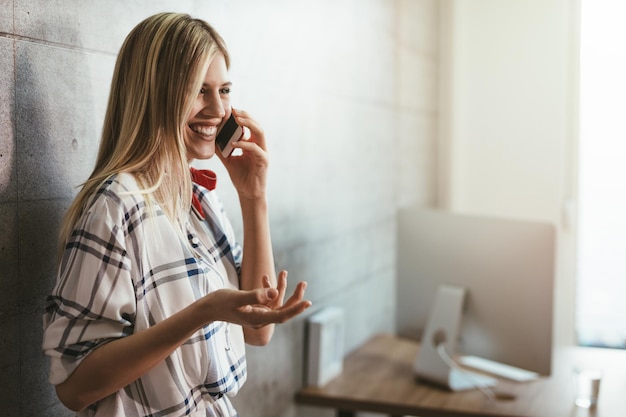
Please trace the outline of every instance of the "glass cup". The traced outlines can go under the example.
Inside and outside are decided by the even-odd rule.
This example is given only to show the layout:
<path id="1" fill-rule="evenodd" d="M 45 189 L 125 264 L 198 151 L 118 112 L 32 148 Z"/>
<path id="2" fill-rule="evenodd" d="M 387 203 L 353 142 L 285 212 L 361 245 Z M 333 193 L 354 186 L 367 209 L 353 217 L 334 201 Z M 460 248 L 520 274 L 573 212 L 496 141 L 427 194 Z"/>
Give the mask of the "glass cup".
<path id="1" fill-rule="evenodd" d="M 596 406 L 598 399 L 600 388 L 600 384 L 602 377 L 602 371 L 594 369 L 575 369 L 575 405 L 582 408 L 592 408 Z"/>

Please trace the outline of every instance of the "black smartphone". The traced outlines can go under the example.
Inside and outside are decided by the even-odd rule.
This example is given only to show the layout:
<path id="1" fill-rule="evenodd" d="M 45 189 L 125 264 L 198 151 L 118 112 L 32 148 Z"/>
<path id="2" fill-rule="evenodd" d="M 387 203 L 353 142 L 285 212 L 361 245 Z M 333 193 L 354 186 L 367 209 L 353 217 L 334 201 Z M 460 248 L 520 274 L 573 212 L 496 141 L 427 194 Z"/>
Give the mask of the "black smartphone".
<path id="1" fill-rule="evenodd" d="M 242 138 L 244 133 L 243 127 L 238 125 L 232 112 L 230 116 L 218 134 L 216 138 L 216 142 L 220 150 L 221 154 L 225 157 L 229 157 L 233 150 L 232 144 L 236 142 Z"/>

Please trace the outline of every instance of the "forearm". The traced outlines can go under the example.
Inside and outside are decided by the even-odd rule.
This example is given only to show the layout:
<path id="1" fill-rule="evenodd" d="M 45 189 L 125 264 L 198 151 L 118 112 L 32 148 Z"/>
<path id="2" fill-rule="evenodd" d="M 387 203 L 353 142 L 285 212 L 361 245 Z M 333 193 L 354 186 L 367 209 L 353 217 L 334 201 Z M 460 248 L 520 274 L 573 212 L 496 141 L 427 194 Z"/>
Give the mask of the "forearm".
<path id="1" fill-rule="evenodd" d="M 244 240 L 240 282 L 241 289 L 250 290 L 263 287 L 263 276 L 268 276 L 272 286 L 276 286 L 276 276 L 269 224 L 268 205 L 265 197 L 256 200 L 240 199 L 242 212 Z M 267 344 L 273 333 L 273 324 L 259 329 L 245 328 L 244 332 L 246 343 L 257 345 Z"/>
<path id="2" fill-rule="evenodd" d="M 150 328 L 120 339 L 107 343 L 90 353 L 70 376 L 67 380 L 56 387 L 58 397 L 67 407 L 73 410 L 80 410 L 101 399 L 119 390 L 138 379 L 167 357 L 178 347 L 190 338 L 192 334 L 204 324 L 200 318 L 203 314 L 197 314 L 197 306 L 194 304 Z"/>
<path id="3" fill-rule="evenodd" d="M 269 225 L 268 206 L 265 198 L 256 200 L 241 200 L 241 204 L 243 221 L 243 233 L 244 237 L 243 250 L 243 255 L 240 281 L 241 289 L 248 290 L 263 287 L 262 276 L 267 275 L 272 285 L 276 286 L 276 277 Z"/>

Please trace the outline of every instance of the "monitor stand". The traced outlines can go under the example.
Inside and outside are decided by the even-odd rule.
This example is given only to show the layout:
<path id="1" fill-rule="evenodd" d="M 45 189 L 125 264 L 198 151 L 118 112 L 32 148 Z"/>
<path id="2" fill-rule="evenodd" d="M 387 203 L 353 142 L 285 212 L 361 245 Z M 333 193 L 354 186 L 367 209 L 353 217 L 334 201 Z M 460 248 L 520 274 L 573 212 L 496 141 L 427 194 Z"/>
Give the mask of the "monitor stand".
<path id="1" fill-rule="evenodd" d="M 452 357 L 456 351 L 456 342 L 458 337 L 461 322 L 463 305 L 466 291 L 463 287 L 452 285 L 441 285 L 438 289 L 421 342 L 421 346 L 414 367 L 414 372 L 418 378 L 454 391 L 464 390 L 473 388 L 496 385 L 497 380 L 488 376 L 464 370 L 460 370 L 445 361 L 437 347 L 445 348 L 445 352 Z"/>

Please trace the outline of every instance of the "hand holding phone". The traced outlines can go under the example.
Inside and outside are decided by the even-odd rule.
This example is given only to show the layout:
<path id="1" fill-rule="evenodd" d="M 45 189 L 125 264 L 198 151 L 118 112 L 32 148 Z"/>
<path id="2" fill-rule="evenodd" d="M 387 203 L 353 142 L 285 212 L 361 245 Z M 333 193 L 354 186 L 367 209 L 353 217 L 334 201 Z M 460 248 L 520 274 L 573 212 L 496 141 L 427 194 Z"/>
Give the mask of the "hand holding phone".
<path id="1" fill-rule="evenodd" d="M 230 156 L 233 151 L 233 143 L 237 142 L 243 137 L 244 133 L 244 128 L 238 125 L 232 112 L 230 116 L 218 134 L 216 138 L 216 142 L 221 152 L 222 156 L 226 158 Z"/>

